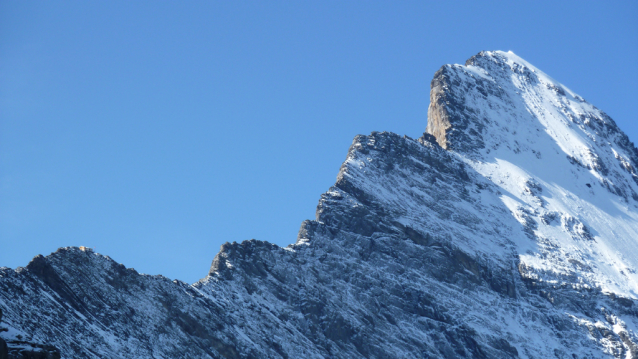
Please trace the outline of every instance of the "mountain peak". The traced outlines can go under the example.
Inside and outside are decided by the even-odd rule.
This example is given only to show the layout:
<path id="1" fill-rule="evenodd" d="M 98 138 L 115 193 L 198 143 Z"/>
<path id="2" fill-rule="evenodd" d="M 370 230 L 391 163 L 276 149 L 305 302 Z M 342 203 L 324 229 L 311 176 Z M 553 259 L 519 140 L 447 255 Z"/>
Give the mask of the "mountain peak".
<path id="1" fill-rule="evenodd" d="M 484 51 L 468 59 L 465 65 L 444 65 L 433 77 L 426 133 L 433 135 L 442 147 L 452 152 L 503 190 L 503 200 L 514 215 L 523 207 L 540 225 L 534 229 L 534 238 L 551 238 L 554 244 L 560 246 L 564 262 L 586 252 L 599 263 L 605 263 L 606 269 L 593 269 L 584 275 L 591 284 L 634 298 L 638 296 L 638 278 L 631 268 L 638 268 L 638 257 L 620 255 L 628 250 L 638 254 L 638 243 L 618 238 L 638 238 L 638 218 L 635 210 L 638 206 L 638 151 L 610 117 L 567 88 L 512 52 Z M 560 272 L 561 263 L 526 255 L 524 241 L 519 244 L 521 256 L 538 266 Z M 559 232 L 543 216 L 561 216 L 563 230 Z M 617 217 L 620 213 L 637 226 L 629 226 Z M 572 243 L 572 238 L 590 238 L 591 242 Z M 580 235 L 574 235 L 574 225 L 581 229 Z"/>
<path id="2" fill-rule="evenodd" d="M 512 52 L 494 51 L 483 51 L 468 59 L 464 65 L 445 65 L 436 72 L 431 84 L 431 97 L 426 132 L 435 136 L 443 148 L 466 152 L 471 152 L 486 148 L 493 144 L 484 142 L 496 134 L 493 127 L 505 129 L 509 139 L 515 127 L 525 123 L 528 127 L 539 120 L 537 113 L 525 114 L 538 105 L 528 98 L 533 92 L 553 100 L 568 94 L 569 99 L 584 103 L 583 99 L 529 63 Z"/>
<path id="3" fill-rule="evenodd" d="M 567 88 L 512 52 L 494 51 L 484 51 L 467 60 L 465 65 L 444 65 L 435 75 L 432 81 L 426 133 L 433 135 L 442 147 L 476 160 L 490 161 L 496 158 L 516 158 L 520 161 L 548 163 L 548 157 L 558 157 L 591 170 L 593 175 L 606 187 L 613 187 L 612 192 L 637 200 L 638 182 L 638 150 L 610 117 Z"/>

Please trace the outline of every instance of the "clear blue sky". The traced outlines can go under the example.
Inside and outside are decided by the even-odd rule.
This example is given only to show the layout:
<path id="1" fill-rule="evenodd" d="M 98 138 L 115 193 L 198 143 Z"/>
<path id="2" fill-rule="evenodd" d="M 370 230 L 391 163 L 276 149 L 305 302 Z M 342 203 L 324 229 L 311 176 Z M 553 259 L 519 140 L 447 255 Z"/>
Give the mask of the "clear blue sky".
<path id="1" fill-rule="evenodd" d="M 294 242 L 301 221 L 314 218 L 317 200 L 332 185 L 354 135 L 386 130 L 417 138 L 425 130 L 430 79 L 443 63 L 460 63 L 482 50 L 512 50 L 608 113 L 634 142 L 638 142 L 638 2 L 566 1 L 431 2 L 305 1 L 214 2 L 210 1 L 89 1 L 63 2 L 1 1 L 0 6 L 0 266 L 25 266 L 35 254 L 48 254 L 62 246 L 88 246 L 142 272 L 193 282 L 204 276 L 222 243 L 256 238 L 284 246 Z"/>

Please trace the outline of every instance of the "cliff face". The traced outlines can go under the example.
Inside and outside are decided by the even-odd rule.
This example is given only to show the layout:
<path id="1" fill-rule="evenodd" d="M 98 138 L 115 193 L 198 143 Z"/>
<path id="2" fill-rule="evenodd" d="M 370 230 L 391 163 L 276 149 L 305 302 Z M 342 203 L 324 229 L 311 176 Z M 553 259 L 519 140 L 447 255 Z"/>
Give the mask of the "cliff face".
<path id="1" fill-rule="evenodd" d="M 434 75 L 426 134 L 418 140 L 383 132 L 355 138 L 333 187 L 321 196 L 315 220 L 303 222 L 296 243 L 284 248 L 257 240 L 224 244 L 206 277 L 193 285 L 138 273 L 88 249 L 63 248 L 46 257 L 38 256 L 25 268 L 0 269 L 0 300 L 11 335 L 54 345 L 68 358 L 306 358 L 545 358 L 549 357 L 570 358 L 638 358 L 638 200 L 638 152 L 609 117 L 511 52 L 482 52 L 462 65 L 446 65 Z"/>

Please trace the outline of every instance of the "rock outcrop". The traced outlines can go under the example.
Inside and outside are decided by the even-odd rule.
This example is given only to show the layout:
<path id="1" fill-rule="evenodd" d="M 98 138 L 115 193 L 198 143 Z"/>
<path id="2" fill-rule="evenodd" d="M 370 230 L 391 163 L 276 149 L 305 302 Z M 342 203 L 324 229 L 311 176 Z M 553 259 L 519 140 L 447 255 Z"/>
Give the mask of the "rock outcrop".
<path id="1" fill-rule="evenodd" d="M 8 348 L 6 342 L 3 338 L 0 338 L 0 359 L 8 359 Z M 0 307 L 0 324 L 2 321 L 2 310 Z M 0 327 L 0 332 L 8 331 L 4 328 Z"/>
<path id="2" fill-rule="evenodd" d="M 6 340 L 0 337 L 0 359 L 60 359 L 61 355 L 58 349 L 51 345 L 35 343 L 34 341 L 24 340 L 21 334 L 11 333 L 7 335 L 10 339 Z M 0 332 L 8 332 L 8 329 L 0 327 Z M 0 324 L 2 321 L 2 310 L 0 307 Z"/>

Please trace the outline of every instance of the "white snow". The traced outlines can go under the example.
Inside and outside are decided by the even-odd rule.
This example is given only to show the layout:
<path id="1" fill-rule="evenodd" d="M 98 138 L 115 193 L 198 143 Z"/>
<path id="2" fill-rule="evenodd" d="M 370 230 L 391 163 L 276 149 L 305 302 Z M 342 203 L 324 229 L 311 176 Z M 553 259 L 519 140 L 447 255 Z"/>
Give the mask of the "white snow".
<path id="1" fill-rule="evenodd" d="M 462 154 L 457 155 L 477 171 L 490 179 L 508 195 L 500 197 L 514 215 L 519 205 L 529 208 L 538 224 L 535 235 L 549 239 L 556 247 L 552 256 L 560 261 L 544 259 L 538 251 L 529 253 L 531 244 L 528 238 L 521 238 L 517 243 L 523 261 L 536 269 L 566 273 L 575 269 L 568 261 L 572 259 L 590 267 L 591 271 L 576 270 L 586 281 L 603 290 L 634 299 L 638 298 L 638 214 L 635 199 L 619 197 L 600 185 L 602 181 L 638 191 L 638 187 L 621 166 L 628 167 L 627 154 L 621 154 L 613 143 L 614 137 L 606 138 L 587 125 L 586 121 L 606 121 L 606 117 L 595 107 L 584 101 L 576 94 L 512 52 L 495 51 L 487 54 L 503 61 L 513 69 L 509 80 L 493 76 L 477 66 L 463 66 L 469 76 L 478 74 L 496 83 L 515 100 L 506 104 L 500 99 L 475 100 L 468 94 L 467 101 L 478 113 L 487 115 L 491 122 L 485 132 L 486 145 L 479 158 L 469 159 Z M 558 223 L 544 224 L 540 216 L 551 212 L 559 213 L 563 218 L 571 218 L 589 230 L 593 240 L 579 239 Z M 528 195 L 524 192 L 525 182 L 533 178 L 543 189 L 536 197 Z M 538 81 L 530 81 L 522 74 L 525 67 L 538 77 Z M 609 169 L 609 174 L 605 175 L 595 169 L 598 161 Z M 588 168 L 571 163 L 567 156 L 571 156 Z"/>

